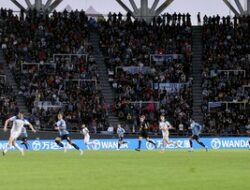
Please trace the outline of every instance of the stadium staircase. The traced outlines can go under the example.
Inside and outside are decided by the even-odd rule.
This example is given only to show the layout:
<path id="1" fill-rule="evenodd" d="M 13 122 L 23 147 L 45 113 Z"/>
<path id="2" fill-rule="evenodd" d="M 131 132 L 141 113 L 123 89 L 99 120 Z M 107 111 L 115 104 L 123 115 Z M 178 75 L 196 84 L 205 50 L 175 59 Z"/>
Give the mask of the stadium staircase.
<path id="1" fill-rule="evenodd" d="M 92 55 L 96 62 L 98 69 L 98 73 L 100 80 L 100 86 L 102 93 L 103 94 L 105 103 L 109 105 L 111 109 L 110 109 L 108 117 L 109 123 L 114 127 L 116 127 L 119 122 L 119 120 L 117 116 L 112 112 L 112 107 L 114 103 L 115 95 L 111 86 L 111 85 L 108 80 L 109 79 L 108 74 L 108 70 L 104 62 L 104 56 L 103 56 L 99 47 L 100 36 L 99 35 L 97 31 L 93 30 L 92 30 L 90 34 L 90 42 L 92 45 L 94 49 L 93 55 Z"/>
<path id="2" fill-rule="evenodd" d="M 192 29 L 192 68 L 193 86 L 192 91 L 193 89 L 193 116 L 192 116 L 194 120 L 200 123 L 203 123 L 203 116 L 201 108 L 202 104 L 202 72 L 203 68 L 202 57 L 202 27 L 200 26 L 193 26 Z"/>
<path id="3" fill-rule="evenodd" d="M 6 78 L 6 83 L 13 88 L 14 96 L 15 94 L 16 98 L 17 105 L 20 111 L 24 112 L 27 116 L 29 113 L 28 109 L 25 103 L 25 99 L 21 96 L 19 96 L 18 92 L 19 92 L 17 84 L 15 81 L 14 77 L 4 57 L 2 49 L 0 49 L 0 63 L 2 66 L 4 74 L 5 72 Z"/>

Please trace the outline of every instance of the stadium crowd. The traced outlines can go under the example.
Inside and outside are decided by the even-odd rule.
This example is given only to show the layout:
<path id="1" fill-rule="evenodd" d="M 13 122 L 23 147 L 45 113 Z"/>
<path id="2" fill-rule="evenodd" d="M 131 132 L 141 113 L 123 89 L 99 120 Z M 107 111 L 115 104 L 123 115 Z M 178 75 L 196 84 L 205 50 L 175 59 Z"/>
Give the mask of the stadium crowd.
<path id="1" fill-rule="evenodd" d="M 151 126 L 151 131 L 158 134 L 158 119 L 160 114 L 164 113 L 169 121 L 177 128 L 180 133 L 188 129 L 190 119 L 192 115 L 192 80 L 190 73 L 190 67 L 192 56 L 192 37 L 191 20 L 189 14 L 166 14 L 153 19 L 152 23 L 148 24 L 143 21 L 133 20 L 128 13 L 125 20 L 121 14 L 109 14 L 107 20 L 101 20 L 97 23 L 87 17 L 83 11 L 67 12 L 55 12 L 50 16 L 33 11 L 28 12 L 27 16 L 21 11 L 19 18 L 10 10 L 0 9 L 0 43 L 8 65 L 12 72 L 20 89 L 18 94 L 24 97 L 33 119 L 41 128 L 49 129 L 53 124 L 55 115 L 59 110 L 63 111 L 71 129 L 76 130 L 80 123 L 86 123 L 93 132 L 108 130 L 112 131 L 107 119 L 109 107 L 105 102 L 99 86 L 100 79 L 97 72 L 98 65 L 92 57 L 93 47 L 89 41 L 90 33 L 93 26 L 97 27 L 100 35 L 100 47 L 104 56 L 109 75 L 109 80 L 116 94 L 113 110 L 125 127 L 127 132 L 138 132 L 138 115 L 144 113 Z M 204 66 L 202 88 L 203 101 L 202 110 L 204 114 L 205 133 L 230 135 L 242 133 L 244 126 L 249 125 L 249 72 L 250 68 L 249 39 L 250 17 L 233 18 L 216 16 L 212 17 L 205 16 L 203 22 L 203 60 Z M 1 120 L 17 110 L 15 98 L 10 88 L 1 82 Z"/>
<path id="2" fill-rule="evenodd" d="M 165 113 L 169 119 L 175 125 L 182 123 L 187 127 L 191 112 L 191 106 L 192 102 L 189 70 L 191 58 L 191 30 L 190 23 L 184 22 L 182 23 L 174 21 L 170 22 L 163 22 L 161 17 L 151 24 L 142 21 L 138 21 L 109 19 L 100 23 L 99 29 L 101 36 L 100 46 L 106 58 L 106 64 L 109 70 L 109 80 L 117 94 L 115 105 L 115 110 L 119 118 L 126 123 L 136 126 L 136 121 L 138 114 L 143 113 L 147 114 L 147 118 L 152 125 L 152 132 L 157 127 L 155 124 L 158 120 L 160 113 Z M 185 83 L 184 88 L 172 88 L 171 90 L 158 87 L 163 83 Z"/>
<path id="3" fill-rule="evenodd" d="M 202 91 L 204 103 L 202 107 L 206 129 L 208 133 L 221 134 L 239 134 L 243 132 L 245 127 L 249 124 L 249 118 L 250 110 L 249 106 L 250 94 L 248 89 L 250 82 L 250 55 L 249 42 L 250 17 L 246 17 L 244 16 L 239 18 L 235 17 L 233 21 L 229 18 L 221 18 L 218 16 L 216 17 L 204 18 L 203 35 L 203 62 L 204 66 L 203 75 Z"/>
<path id="4" fill-rule="evenodd" d="M 17 104 L 16 102 L 16 98 L 13 92 L 13 91 L 12 87 L 7 84 L 6 81 L 5 75 L 3 71 L 3 68 L 0 68 L 0 121 L 2 125 L 7 117 L 8 118 L 9 115 L 17 112 L 18 110 Z"/>
<path id="5" fill-rule="evenodd" d="M 35 118 L 39 118 L 42 126 L 47 124 L 51 126 L 50 120 L 53 120 L 54 113 L 60 110 L 64 112 L 69 123 L 75 124 L 79 124 L 83 122 L 90 123 L 94 120 L 98 123 L 106 124 L 106 111 L 101 92 L 98 87 L 98 78 L 95 61 L 91 57 L 87 59 L 85 54 L 91 55 L 93 49 L 88 40 L 89 32 L 88 19 L 83 11 L 67 12 L 53 12 L 52 17 L 41 15 L 37 16 L 38 13 L 34 10 L 29 12 L 25 18 L 15 16 L 11 13 L 3 14 L 1 21 L 2 28 L 1 35 L 1 42 L 3 51 L 7 62 L 20 88 L 19 94 L 25 97 L 27 105 Z M 94 82 L 85 82 L 85 80 L 96 81 Z M 40 101 L 42 106 L 36 106 Z M 66 54 L 62 55 L 53 56 L 54 54 Z"/>

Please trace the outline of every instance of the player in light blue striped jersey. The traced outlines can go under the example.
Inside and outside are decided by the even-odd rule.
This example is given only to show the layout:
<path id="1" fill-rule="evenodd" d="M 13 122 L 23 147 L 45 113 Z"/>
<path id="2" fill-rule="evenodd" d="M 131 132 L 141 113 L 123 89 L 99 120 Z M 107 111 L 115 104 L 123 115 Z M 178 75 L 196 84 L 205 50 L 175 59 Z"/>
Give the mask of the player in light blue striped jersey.
<path id="1" fill-rule="evenodd" d="M 192 135 L 189 140 L 190 144 L 190 151 L 194 150 L 193 149 L 193 144 L 192 140 L 194 140 L 199 144 L 206 149 L 206 151 L 208 150 L 206 146 L 205 146 L 203 142 L 199 141 L 199 136 L 201 132 L 203 127 L 198 123 L 191 119 L 190 118 L 191 125 L 190 123 L 190 128 L 192 132 Z"/>
<path id="2" fill-rule="evenodd" d="M 58 117 L 58 120 L 55 125 L 55 130 L 58 130 L 59 131 L 59 135 L 60 136 L 56 137 L 55 141 L 57 145 L 63 148 L 64 148 L 64 146 L 61 141 L 66 140 L 69 144 L 75 148 L 75 149 L 80 151 L 80 155 L 84 154 L 83 153 L 83 152 L 76 144 L 72 142 L 71 138 L 69 136 L 69 132 L 68 132 L 66 123 L 64 119 L 63 120 L 63 116 L 62 113 L 59 113 L 57 117 Z"/>
<path id="3" fill-rule="evenodd" d="M 117 126 L 117 134 L 119 138 L 118 143 L 118 150 L 120 150 L 120 146 L 123 144 L 125 144 L 129 143 L 123 140 L 125 132 L 124 127 L 123 129 L 119 123 Z"/>
<path id="4" fill-rule="evenodd" d="M 249 123 L 246 127 L 246 131 L 249 136 L 248 142 L 249 146 L 249 151 L 250 149 L 250 125 Z"/>

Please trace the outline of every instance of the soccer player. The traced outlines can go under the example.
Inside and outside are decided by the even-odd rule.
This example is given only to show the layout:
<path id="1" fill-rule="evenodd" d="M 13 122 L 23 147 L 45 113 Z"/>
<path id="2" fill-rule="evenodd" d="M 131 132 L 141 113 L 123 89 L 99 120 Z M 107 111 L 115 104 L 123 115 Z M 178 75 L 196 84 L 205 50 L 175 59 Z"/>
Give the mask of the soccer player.
<path id="1" fill-rule="evenodd" d="M 117 126 L 117 134 L 119 139 L 118 142 L 118 149 L 116 150 L 120 150 L 120 146 L 123 144 L 125 144 L 129 143 L 123 140 L 125 131 L 124 128 L 123 129 L 119 123 Z"/>
<path id="2" fill-rule="evenodd" d="M 91 143 L 90 138 L 89 131 L 85 124 L 82 124 L 81 128 L 82 128 L 80 132 L 82 135 L 83 133 L 84 139 L 84 144 L 87 145 L 95 144 L 95 143 L 93 140 Z"/>
<path id="3" fill-rule="evenodd" d="M 64 148 L 64 146 L 61 141 L 65 140 L 77 150 L 81 151 L 80 152 L 80 156 L 81 154 L 82 156 L 83 152 L 76 144 L 72 142 L 71 138 L 69 136 L 69 132 L 68 132 L 65 120 L 63 119 L 63 115 L 64 114 L 60 113 L 57 115 L 58 119 L 58 120 L 55 125 L 55 130 L 58 130 L 59 131 L 59 135 L 60 136 L 56 137 L 55 141 L 57 145 L 63 148 Z"/>
<path id="4" fill-rule="evenodd" d="M 199 136 L 202 130 L 202 126 L 193 120 L 191 118 L 190 123 L 191 121 L 190 128 L 192 131 L 192 135 L 189 140 L 190 146 L 190 151 L 194 150 L 193 149 L 193 144 L 192 140 L 194 140 L 208 151 L 207 147 L 205 146 L 203 142 L 199 141 Z"/>
<path id="5" fill-rule="evenodd" d="M 250 149 L 250 137 L 248 141 L 249 145 L 249 151 Z"/>
<path id="6" fill-rule="evenodd" d="M 164 151 L 166 147 L 167 144 L 173 144 L 178 147 L 178 143 L 177 142 L 173 142 L 169 140 L 169 129 L 174 129 L 170 123 L 169 122 L 165 120 L 165 116 L 163 115 L 160 116 L 159 128 L 162 132 L 162 138 L 163 136 L 162 143 L 162 151 Z"/>
<path id="7" fill-rule="evenodd" d="M 246 132 L 249 136 L 248 142 L 249 146 L 249 150 L 250 148 L 250 124 L 246 126 Z"/>
<path id="8" fill-rule="evenodd" d="M 149 138 L 148 133 L 149 128 L 146 122 L 145 121 L 145 115 L 141 115 L 140 118 L 140 127 L 139 131 L 140 129 L 138 144 L 138 148 L 134 149 L 137 151 L 140 151 L 141 147 L 141 142 L 143 138 L 147 140 L 147 141 L 155 146 L 155 150 L 157 147 L 157 146 L 155 142 Z"/>
<path id="9" fill-rule="evenodd" d="M 21 131 L 21 133 L 19 137 L 21 140 L 22 141 L 21 144 L 25 146 L 26 150 L 28 150 L 28 136 L 27 131 L 25 127 L 23 127 Z"/>
<path id="10" fill-rule="evenodd" d="M 24 128 L 24 125 L 28 125 L 33 132 L 35 133 L 36 131 L 30 123 L 25 119 L 24 118 L 24 114 L 21 112 L 19 112 L 17 116 L 14 116 L 6 120 L 4 125 L 4 129 L 2 129 L 6 132 L 7 131 L 7 127 L 10 121 L 11 123 L 12 121 L 12 126 L 10 134 L 10 137 L 7 145 L 3 151 L 3 155 L 5 155 L 9 149 L 10 149 L 12 145 L 21 152 L 22 155 L 24 155 L 24 151 L 23 150 L 16 142 L 17 138 L 19 137 L 21 133 L 23 128 Z"/>

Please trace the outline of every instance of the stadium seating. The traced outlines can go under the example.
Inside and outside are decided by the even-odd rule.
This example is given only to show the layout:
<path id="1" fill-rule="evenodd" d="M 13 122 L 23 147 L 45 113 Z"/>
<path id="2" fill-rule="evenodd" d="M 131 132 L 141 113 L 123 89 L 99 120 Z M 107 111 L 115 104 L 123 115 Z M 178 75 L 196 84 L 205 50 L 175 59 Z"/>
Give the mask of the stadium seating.
<path id="1" fill-rule="evenodd" d="M 204 65 L 203 76 L 203 101 L 204 99 L 203 107 L 205 124 L 207 133 L 222 134 L 238 134 L 243 133 L 244 129 L 248 122 L 249 108 L 249 89 L 250 77 L 249 73 L 250 69 L 249 44 L 249 27 L 244 17 L 237 19 L 235 18 L 234 23 L 225 18 L 219 19 L 221 18 L 209 18 L 203 28 L 203 61 Z"/>
<path id="2" fill-rule="evenodd" d="M 189 14 L 185 15 L 169 14 L 155 18 L 151 24 L 142 21 L 132 20 L 128 14 L 125 21 L 121 15 L 109 14 L 107 19 L 100 20 L 96 23 L 92 18 L 88 19 L 83 11 L 67 12 L 54 12 L 51 16 L 45 15 L 40 15 L 35 11 L 31 11 L 25 16 L 15 16 L 11 10 L 1 10 L 1 36 L 0 41 L 7 63 L 13 74 L 19 87 L 19 95 L 24 97 L 34 122 L 43 130 L 51 129 L 55 115 L 59 110 L 64 111 L 71 130 L 77 130 L 76 126 L 83 122 L 90 125 L 93 132 L 105 130 L 109 127 L 107 116 L 109 111 L 99 86 L 100 80 L 97 70 L 98 66 L 92 56 L 94 50 L 89 40 L 90 32 L 97 27 L 100 37 L 100 47 L 105 58 L 105 63 L 108 69 L 109 81 L 116 95 L 113 110 L 125 127 L 127 132 L 138 132 L 138 115 L 142 113 L 146 114 L 151 127 L 152 132 L 158 133 L 158 118 L 161 113 L 166 114 L 168 120 L 176 127 L 182 124 L 187 130 L 192 113 L 192 80 L 191 76 L 192 44 L 192 27 Z M 228 135 L 244 133 L 244 127 L 249 123 L 248 119 L 249 111 L 250 79 L 249 32 L 249 17 L 239 17 L 232 20 L 228 17 L 205 17 L 203 28 L 203 57 L 202 90 L 203 102 L 202 107 L 205 127 L 204 132 L 210 134 L 223 134 Z M 2 118 L 16 111 L 15 95 L 11 92 L 11 88 L 1 81 L 1 113 Z"/>
<path id="3" fill-rule="evenodd" d="M 14 96 L 13 89 L 12 90 L 11 86 L 7 85 L 6 82 L 4 73 L 1 72 L 0 77 L 0 119 L 3 126 L 4 122 L 10 115 L 18 110 L 16 103 L 15 94 Z"/>
<path id="4" fill-rule="evenodd" d="M 39 119 L 42 128 L 51 128 L 54 114 L 60 110 L 64 112 L 69 123 L 78 125 L 84 122 L 88 124 L 95 120 L 98 122 L 106 123 L 106 111 L 104 107 L 102 95 L 98 87 L 98 76 L 96 72 L 96 65 L 93 59 L 88 59 L 87 55 L 91 55 L 92 47 L 88 40 L 89 33 L 88 24 L 88 19 L 83 12 L 66 12 L 60 13 L 54 12 L 51 17 L 37 16 L 33 16 L 37 14 L 35 11 L 29 13 L 25 19 L 20 19 L 12 15 L 7 16 L 3 21 L 5 26 L 2 32 L 2 36 L 4 40 L 2 43 L 4 53 L 9 66 L 12 70 L 20 89 L 19 94 L 24 96 L 26 100 L 27 106 L 34 117 Z"/>
<path id="5" fill-rule="evenodd" d="M 100 28 L 101 40 L 100 45 L 104 54 L 107 58 L 106 63 L 109 70 L 110 77 L 109 79 L 113 87 L 117 94 L 117 98 L 115 104 L 115 110 L 120 119 L 126 123 L 136 126 L 136 120 L 139 113 L 147 113 L 148 119 L 152 125 L 156 122 L 161 112 L 164 112 L 174 125 L 181 123 L 187 124 L 190 117 L 192 104 L 191 91 L 191 84 L 189 72 L 191 57 L 191 27 L 185 23 L 171 24 L 165 23 L 149 25 L 144 22 L 134 21 L 116 21 L 110 19 L 100 24 Z M 159 89 L 158 85 L 164 83 L 189 83 L 183 88 L 178 90 L 174 89 L 170 93 L 163 89 Z M 166 59 L 163 55 L 175 55 L 174 59 Z"/>

